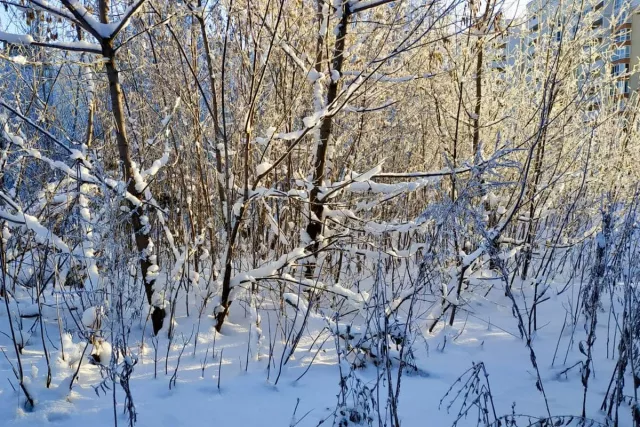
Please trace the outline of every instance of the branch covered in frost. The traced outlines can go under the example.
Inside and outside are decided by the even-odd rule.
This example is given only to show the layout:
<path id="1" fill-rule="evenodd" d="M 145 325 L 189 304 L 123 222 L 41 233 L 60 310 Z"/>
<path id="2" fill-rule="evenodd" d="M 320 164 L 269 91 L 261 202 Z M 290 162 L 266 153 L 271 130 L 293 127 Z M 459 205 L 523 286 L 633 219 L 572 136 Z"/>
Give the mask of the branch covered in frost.
<path id="1" fill-rule="evenodd" d="M 288 253 L 283 255 L 277 260 L 260 267 L 238 274 L 231 279 L 231 286 L 232 288 L 246 282 L 252 282 L 259 278 L 264 278 L 277 275 L 277 271 L 304 257 L 308 256 L 304 248 L 300 247 Z"/>
<path id="2" fill-rule="evenodd" d="M 49 132 L 38 125 L 28 118 L 23 115 L 15 109 L 2 100 L 0 100 L 0 105 L 19 117 L 33 127 L 48 137 L 58 146 L 67 152 L 67 153 L 71 154 L 74 152 L 69 147 L 62 143 Z"/>
<path id="3" fill-rule="evenodd" d="M 348 11 L 352 14 L 365 11 L 385 4 L 394 2 L 396 0 L 349 0 L 348 4 L 349 6 Z"/>
<path id="4" fill-rule="evenodd" d="M 66 253 L 70 253 L 70 249 L 67 245 L 61 238 L 45 227 L 40 223 L 37 217 L 24 213 L 20 207 L 7 196 L 4 192 L 0 191 L 0 198 L 9 203 L 13 208 L 17 210 L 17 214 L 12 214 L 0 208 L 0 218 L 19 225 L 23 225 L 28 229 L 34 232 L 37 240 L 41 243 L 51 243 L 56 248 L 62 252 Z"/>
<path id="5" fill-rule="evenodd" d="M 238 274 L 231 278 L 230 283 L 231 293 L 229 298 L 229 302 L 233 301 L 242 284 L 247 283 L 253 283 L 259 280 L 278 277 L 278 271 L 290 265 L 298 260 L 309 256 L 305 249 L 306 248 L 299 247 L 286 254 L 282 255 L 278 260 L 268 263 L 260 267 Z M 224 308 L 221 306 L 216 307 L 216 313 L 219 313 Z"/>
<path id="6" fill-rule="evenodd" d="M 97 54 L 101 54 L 102 50 L 100 46 L 96 44 L 84 41 L 68 42 L 56 41 L 44 42 L 35 40 L 32 36 L 9 33 L 0 31 L 0 40 L 13 45 L 37 46 L 53 48 L 68 51 L 77 51 Z"/>
<path id="7" fill-rule="evenodd" d="M 110 40 L 117 36 L 120 31 L 128 25 L 132 16 L 139 10 L 146 0 L 139 0 L 132 4 L 126 11 L 123 18 L 119 21 L 107 24 L 97 21 L 87 10 L 81 3 L 76 0 L 61 0 L 63 4 L 71 13 L 75 19 L 81 23 L 83 28 L 93 35 L 97 40 Z"/>
<path id="8" fill-rule="evenodd" d="M 392 172 L 386 173 L 378 173 L 372 176 L 374 178 L 399 178 L 403 179 L 408 178 L 417 178 L 440 177 L 467 173 L 471 171 L 475 168 L 481 167 L 489 163 L 488 161 L 474 166 L 466 166 L 453 169 L 449 168 L 442 169 L 437 171 L 423 172 L 418 172 L 396 173 Z"/>
<path id="9" fill-rule="evenodd" d="M 138 1 L 130 5 L 124 13 L 124 15 L 119 22 L 111 24 L 112 28 L 114 26 L 116 27 L 108 38 L 113 38 L 117 36 L 123 29 L 127 27 L 129 23 L 131 18 L 135 15 L 146 1 L 147 0 L 138 0 Z"/>
<path id="10" fill-rule="evenodd" d="M 135 183 L 136 190 L 141 194 L 147 187 L 146 178 L 155 176 L 163 166 L 164 166 L 168 163 L 170 154 L 170 149 L 168 144 L 165 144 L 165 149 L 162 157 L 154 161 L 149 169 L 140 172 L 138 169 L 136 164 L 132 162 L 133 170 L 133 176 Z M 180 98 L 178 97 L 175 102 L 172 111 L 162 121 L 162 129 L 150 142 L 151 145 L 157 139 L 159 135 L 168 133 L 168 127 L 172 119 L 180 104 Z"/>
<path id="11" fill-rule="evenodd" d="M 126 190 L 126 185 L 122 182 L 117 180 L 91 175 L 93 168 L 82 152 L 76 149 L 71 149 L 35 123 L 21 114 L 4 102 L 0 100 L 0 105 L 12 112 L 39 131 L 50 138 L 55 144 L 63 149 L 70 154 L 69 159 L 73 162 L 79 162 L 82 166 L 78 168 L 73 168 L 62 161 L 52 159 L 42 154 L 39 150 L 28 148 L 25 144 L 22 136 L 13 134 L 9 129 L 7 123 L 1 128 L 2 136 L 9 142 L 16 145 L 27 154 L 48 164 L 51 169 L 63 172 L 67 177 L 83 183 L 96 184 L 103 184 L 108 188 L 118 193 L 123 193 L 123 197 L 136 206 L 142 205 L 142 201 Z M 6 122 L 6 118 L 0 115 L 0 118 Z"/>

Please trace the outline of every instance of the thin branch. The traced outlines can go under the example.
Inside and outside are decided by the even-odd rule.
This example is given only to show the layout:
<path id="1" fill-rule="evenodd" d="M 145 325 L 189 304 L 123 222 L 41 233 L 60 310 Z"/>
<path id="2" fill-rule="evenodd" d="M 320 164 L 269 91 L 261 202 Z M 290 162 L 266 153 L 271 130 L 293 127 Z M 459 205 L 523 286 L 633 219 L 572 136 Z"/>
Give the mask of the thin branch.
<path id="1" fill-rule="evenodd" d="M 386 4 L 394 2 L 396 0 L 371 0 L 367 1 L 360 1 L 356 2 L 350 1 L 347 9 L 347 13 L 351 15 L 357 13 L 361 12 Z"/>
<path id="2" fill-rule="evenodd" d="M 115 38 L 119 33 L 128 23 L 128 22 L 138 11 L 147 0 L 139 0 L 136 4 L 131 6 L 127 11 L 115 29 L 108 38 L 111 39 Z"/>

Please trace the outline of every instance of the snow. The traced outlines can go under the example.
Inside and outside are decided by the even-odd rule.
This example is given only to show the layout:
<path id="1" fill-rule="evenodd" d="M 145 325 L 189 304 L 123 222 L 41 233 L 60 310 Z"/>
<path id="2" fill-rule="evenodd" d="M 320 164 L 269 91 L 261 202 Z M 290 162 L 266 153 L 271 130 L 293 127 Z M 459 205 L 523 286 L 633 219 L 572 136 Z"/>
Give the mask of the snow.
<path id="1" fill-rule="evenodd" d="M 23 35 L 8 33 L 0 31 L 0 39 L 8 43 L 12 44 L 25 45 L 29 45 L 33 43 L 35 39 L 29 35 Z"/>
<path id="2" fill-rule="evenodd" d="M 420 2 L 333 0 L 296 6 L 271 4 L 261 13 L 251 1 L 228 11 L 228 2 L 195 8 L 187 2 L 148 10 L 150 16 L 132 20 L 145 1 L 114 2 L 108 16 L 122 20 L 102 25 L 87 1 L 28 2 L 56 17 L 52 25 L 70 29 L 78 19 L 90 34 L 78 43 L 68 31 L 48 46 L 92 52 L 132 21 L 138 28 L 113 39 L 121 74 L 132 182 L 124 182 L 102 61 L 79 51 L 44 59 L 61 67 L 47 99 L 28 102 L 32 89 L 23 56 L 6 58 L 7 101 L 0 100 L 0 229 L 0 424 L 4 426 L 208 425 L 317 427 L 398 426 L 475 427 L 576 424 L 582 410 L 602 426 L 631 427 L 637 398 L 639 251 L 636 136 L 637 120 L 626 114 L 627 130 L 610 127 L 620 114 L 602 114 L 594 126 L 571 122 L 577 116 L 570 70 L 558 62 L 563 84 L 547 122 L 531 115 L 545 94 L 524 82 L 483 88 L 483 107 L 495 120 L 482 126 L 482 149 L 471 153 L 468 141 L 469 98 L 461 106 L 455 92 L 465 54 L 463 33 L 446 38 L 456 10 L 422 14 Z M 203 19 L 214 53 L 226 48 L 227 62 L 206 69 L 197 19 Z M 350 13 L 341 72 L 337 71 L 335 34 L 345 13 Z M 169 31 L 189 48 L 182 53 L 160 43 L 152 53 L 149 39 Z M 534 151 L 542 128 L 552 140 L 540 157 Z M 165 98 L 179 91 L 189 101 L 182 112 Z M 619 421 L 609 420 L 602 401 L 618 403 Z M 17 44 L 46 45 L 26 36 L 2 33 Z M 168 12 L 187 18 L 187 25 L 174 25 Z M 96 111 L 93 133 L 88 133 L 89 111 Z M 20 16 L 20 7 L 9 4 L 9 16 Z M 134 210 L 143 229 L 130 226 Z M 328 141 L 320 140 L 320 130 L 331 130 Z M 315 158 L 326 141 L 326 158 Z"/>
<path id="3" fill-rule="evenodd" d="M 323 74 L 319 72 L 312 68 L 313 69 L 310 69 L 307 75 L 308 80 L 313 83 L 317 81 L 323 77 Z"/>
<path id="4" fill-rule="evenodd" d="M 67 42 L 61 41 L 47 42 L 45 46 L 49 46 L 64 50 L 73 50 L 86 51 L 96 53 L 101 53 L 102 51 L 100 45 L 83 40 L 84 41 L 71 41 Z"/>
<path id="5" fill-rule="evenodd" d="M 96 325 L 96 322 L 98 318 L 97 314 L 97 310 L 96 307 L 89 307 L 83 312 L 82 317 L 82 323 L 85 327 L 93 329 Z"/>
<path id="6" fill-rule="evenodd" d="M 26 228 L 34 232 L 37 239 L 41 242 L 50 242 L 59 250 L 66 253 L 70 252 L 69 248 L 65 242 L 58 236 L 57 236 L 45 227 L 41 225 L 37 218 L 31 215 L 22 213 L 20 215 L 24 220 Z"/>
<path id="7" fill-rule="evenodd" d="M 318 33 L 319 36 L 325 36 L 327 31 L 329 16 L 329 4 L 328 2 L 324 2 L 322 6 L 321 13 L 322 19 L 320 27 Z"/>
<path id="8" fill-rule="evenodd" d="M 27 60 L 24 56 L 20 55 L 18 55 L 10 57 L 10 60 L 15 63 L 21 65 L 25 65 L 27 64 Z"/>
<path id="9" fill-rule="evenodd" d="M 293 59 L 296 64 L 301 69 L 305 71 L 306 67 L 304 63 L 298 56 L 290 46 L 283 40 L 281 40 L 280 43 L 280 47 Z M 309 78 L 311 79 L 310 75 Z"/>
<path id="10" fill-rule="evenodd" d="M 380 164 L 375 167 L 364 173 L 354 176 L 352 176 L 353 181 L 358 182 L 362 182 L 370 180 L 373 176 L 381 172 L 382 168 L 382 164 Z"/>
<path id="11" fill-rule="evenodd" d="M 305 132 L 305 130 L 297 130 L 299 131 L 295 131 L 284 133 L 279 133 L 274 135 L 274 138 L 285 140 L 296 140 L 303 136 Z"/>
<path id="12" fill-rule="evenodd" d="M 169 348 L 168 375 L 164 373 L 164 352 L 169 344 L 167 336 L 160 337 L 158 344 L 162 354 L 154 380 L 154 352 L 147 337 L 144 346 L 139 348 L 131 386 L 140 425 L 154 425 L 163 421 L 179 425 L 184 419 L 194 423 L 214 418 L 217 424 L 262 425 L 267 418 L 270 425 L 288 425 L 295 406 L 299 404 L 297 416 L 300 426 L 314 426 L 331 413 L 339 386 L 338 356 L 325 327 L 343 336 L 352 336 L 354 342 L 363 338 L 364 331 L 311 310 L 308 323 L 309 337 L 319 334 L 320 340 L 305 339 L 284 368 L 276 384 L 277 366 L 267 382 L 269 341 L 251 343 L 249 364 L 245 373 L 247 348 L 246 337 L 256 328 L 240 312 L 228 320 L 224 334 L 216 334 L 210 321 L 204 321 L 197 349 L 189 342 L 180 363 L 177 386 L 169 391 L 168 380 L 176 366 L 181 344 Z M 488 296 L 499 305 L 486 304 L 481 300 L 471 302 L 472 315 L 463 315 L 451 326 L 437 326 L 416 349 L 418 374 L 406 374 L 402 380 L 400 413 L 405 426 L 420 426 L 427 412 L 431 423 L 442 426 L 450 425 L 456 419 L 457 405 L 448 411 L 438 403 L 456 379 L 473 363 L 482 362 L 488 373 L 497 413 L 509 414 L 514 400 L 519 413 L 544 414 L 544 400 L 536 391 L 530 368 L 525 362 L 529 359 L 528 350 L 520 339 L 506 299 L 499 288 Z M 17 398 L 0 400 L 0 413 L 4 414 L 5 425 L 45 425 L 60 419 L 70 426 L 92 424 L 98 426 L 113 424 L 110 395 L 98 397 L 92 387 L 100 381 L 100 368 L 87 363 L 81 365 L 77 384 L 69 395 L 69 379 L 77 367 L 84 344 L 73 341 L 71 334 L 63 334 L 64 363 L 54 365 L 52 390 L 44 388 L 45 363 L 41 353 L 30 350 L 38 341 L 23 330 L 20 342 L 26 344 L 23 363 L 28 367 L 29 389 L 37 398 L 37 408 L 31 412 L 22 411 Z M 554 301 L 549 301 L 540 306 L 542 316 L 550 322 L 548 327 L 539 330 L 534 339 L 534 346 L 552 412 L 559 414 L 580 412 L 582 398 L 573 391 L 580 382 L 579 371 L 559 374 L 581 358 L 576 343 L 572 348 L 569 327 L 561 335 L 564 297 Z M 355 309 L 361 310 L 369 304 L 371 295 L 337 284 L 318 286 L 335 294 L 347 297 Z M 113 346 L 108 340 L 98 340 L 84 356 L 98 357 L 101 365 L 108 365 L 112 358 Z M 298 308 L 297 325 L 308 311 L 308 302 L 301 292 L 284 292 L 283 297 L 291 309 Z M 606 388 L 609 379 L 606 374 L 592 379 L 588 400 L 595 403 L 589 414 L 598 418 L 599 390 Z M 601 372 L 611 372 L 616 362 L 608 359 L 603 347 L 598 350 L 594 362 Z M 178 336 L 191 333 L 192 322 L 182 311 L 177 322 Z M 363 381 L 376 383 L 377 367 L 369 366 L 355 372 Z M 259 272 L 250 272 L 253 277 L 271 273 L 292 258 L 288 257 Z M 208 403 L 227 408 L 243 407 L 242 411 L 202 411 L 202 405 Z M 564 350 L 569 349 L 566 363 L 553 357 L 558 343 L 564 359 Z M 403 293 L 391 306 L 394 311 L 410 293 Z M 6 361 L 0 364 L 1 372 L 8 376 L 13 375 Z M 261 333 L 267 333 L 269 320 L 262 314 Z M 6 381 L 2 393 L 10 397 L 14 393 Z M 84 325 L 89 319 L 90 307 L 82 316 Z M 276 355 L 289 350 L 278 345 Z M 120 412 L 123 395 L 117 390 Z M 440 317 L 436 309 L 430 313 L 431 318 Z M 60 350 L 53 350 L 53 355 L 60 355 Z"/>
<path id="13" fill-rule="evenodd" d="M 307 311 L 308 307 L 307 303 L 301 297 L 300 299 L 298 295 L 291 293 L 284 293 L 283 296 L 284 300 L 291 304 L 293 306 L 303 311 Z"/>
<path id="14" fill-rule="evenodd" d="M 105 366 L 109 366 L 112 360 L 112 356 L 113 352 L 112 346 L 109 342 L 102 339 L 98 339 L 93 343 L 93 348 L 91 352 L 91 356 L 97 364 Z"/>
<path id="15" fill-rule="evenodd" d="M 68 0 L 67 2 L 68 6 L 73 8 L 99 36 L 106 39 L 114 36 L 117 29 L 121 26 L 123 27 L 128 25 L 129 19 L 127 18 L 125 22 L 119 21 L 107 24 L 100 23 L 93 16 L 78 0 Z M 132 3 L 124 14 L 125 16 L 129 16 L 134 7 L 138 7 L 144 0 L 139 0 Z"/>
<path id="16" fill-rule="evenodd" d="M 100 54 L 102 51 L 100 45 L 83 40 L 84 41 L 52 41 L 42 42 L 34 40 L 32 36 L 28 35 L 14 34 L 0 31 L 0 39 L 8 43 L 16 45 L 38 45 L 65 50 L 72 50 L 85 51 Z M 26 60 L 23 56 L 19 55 L 11 58 L 12 61 L 22 65 L 26 65 Z"/>
<path id="17" fill-rule="evenodd" d="M 267 172 L 273 166 L 271 163 L 267 162 L 265 162 L 258 164 L 256 167 L 256 175 L 260 176 Z"/>
<path id="18" fill-rule="evenodd" d="M 320 118 L 319 114 L 311 116 L 308 116 L 303 119 L 303 123 L 307 128 L 311 128 L 315 127 L 318 123 Z"/>
<path id="19" fill-rule="evenodd" d="M 270 277 L 276 275 L 277 271 L 300 258 L 306 256 L 305 248 L 296 248 L 290 252 L 281 256 L 278 260 L 265 265 L 237 275 L 231 279 L 231 289 L 245 282 L 254 282 L 258 279 Z"/>
<path id="20" fill-rule="evenodd" d="M 170 154 L 170 150 L 168 144 L 163 155 L 160 159 L 155 160 L 149 169 L 145 170 L 141 175 L 145 178 L 154 176 L 158 173 L 160 169 L 168 163 Z"/>
<path id="21" fill-rule="evenodd" d="M 469 266 L 483 254 L 486 249 L 484 246 L 481 246 L 473 252 L 469 254 L 465 254 L 464 252 L 461 252 L 462 265 L 465 266 Z"/>

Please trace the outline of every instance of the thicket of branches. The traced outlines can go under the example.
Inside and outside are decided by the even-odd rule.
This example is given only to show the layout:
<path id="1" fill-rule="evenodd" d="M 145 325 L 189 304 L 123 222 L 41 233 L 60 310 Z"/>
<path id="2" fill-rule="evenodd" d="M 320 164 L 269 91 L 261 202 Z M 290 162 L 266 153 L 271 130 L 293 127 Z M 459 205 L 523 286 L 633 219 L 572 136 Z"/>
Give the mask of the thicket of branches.
<path id="1" fill-rule="evenodd" d="M 247 309 L 259 334 L 262 310 L 276 312 L 285 346 L 280 366 L 291 358 L 310 318 L 322 319 L 346 364 L 336 415 L 338 425 L 383 421 L 397 426 L 400 376 L 409 368 L 419 370 L 413 359 L 420 334 L 454 322 L 473 296 L 505 294 L 544 394 L 533 345 L 538 307 L 550 298 L 551 282 L 583 283 L 566 320 L 567 328 L 584 329 L 582 383 L 586 395 L 591 375 L 592 350 L 603 301 L 611 301 L 619 331 L 615 340 L 618 363 L 603 408 L 616 426 L 620 415 L 640 421 L 636 385 L 625 389 L 624 376 L 640 377 L 637 271 L 638 134 L 637 99 L 618 94 L 610 69 L 612 36 L 594 30 L 590 2 L 570 3 L 549 18 L 553 30 L 531 43 L 526 29 L 503 17 L 503 5 L 497 2 L 352 0 L 82 1 L 3 1 L 2 38 L 0 167 L 1 289 L 15 349 L 16 376 L 28 405 L 34 406 L 19 358 L 29 334 L 59 321 L 61 343 L 67 331 L 98 347 L 109 341 L 114 349 L 105 377 L 125 387 L 135 364 L 130 338 L 132 328 L 142 324 L 147 333 L 172 335 L 177 313 L 204 321 L 209 315 L 219 332 L 231 311 Z M 352 370 L 371 362 L 388 375 L 388 399 L 371 408 L 371 393 Z M 481 425 L 515 425 L 517 416 L 486 413 Z M 517 37 L 522 46 L 503 57 L 508 37 Z M 622 402 L 629 402 L 633 414 L 618 415 Z M 557 414 L 550 414 L 540 425 L 557 425 Z M 482 381 L 482 369 L 473 367 L 474 382 Z M 575 420 L 587 421 L 586 408 Z"/>

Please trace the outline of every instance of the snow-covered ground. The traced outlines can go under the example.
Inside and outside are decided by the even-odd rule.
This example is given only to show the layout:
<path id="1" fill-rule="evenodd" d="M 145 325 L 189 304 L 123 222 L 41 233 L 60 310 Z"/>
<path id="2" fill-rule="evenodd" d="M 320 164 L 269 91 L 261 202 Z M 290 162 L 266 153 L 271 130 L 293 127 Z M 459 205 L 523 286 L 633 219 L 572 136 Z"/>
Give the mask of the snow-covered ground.
<path id="1" fill-rule="evenodd" d="M 277 327 L 276 316 L 267 309 L 260 312 L 260 331 L 239 306 L 233 311 L 221 334 L 215 336 L 214 319 L 206 315 L 202 317 L 194 349 L 198 315 L 179 314 L 172 345 L 163 330 L 157 341 L 139 327 L 131 332 L 129 346 L 138 357 L 131 379 L 131 392 L 137 413 L 137 426 L 233 425 L 238 426 L 302 426 L 331 425 L 339 391 L 340 371 L 334 342 L 318 318 L 312 318 L 292 359 L 280 369 L 284 348 L 276 341 L 272 359 L 268 351 Z M 455 381 L 475 363 L 484 363 L 497 416 L 514 413 L 544 417 L 547 413 L 543 396 L 536 388 L 537 377 L 531 363 L 529 351 L 520 337 L 509 299 L 504 296 L 504 290 L 496 285 L 486 297 L 471 301 L 465 310 L 459 312 L 453 327 L 442 322 L 429 334 L 426 320 L 422 326 L 422 338 L 413 344 L 418 371 L 407 372 L 402 376 L 399 402 L 401 426 L 449 426 L 457 419 L 463 400 L 451 401 L 468 377 Z M 50 321 L 45 327 L 52 368 L 51 388 L 46 388 L 46 361 L 43 354 L 37 318 L 23 318 L 23 330 L 33 329 L 21 356 L 30 391 L 36 398 L 35 408 L 27 413 L 9 361 L 16 366 L 3 306 L 1 346 L 7 356 L 0 359 L 0 409 L 1 425 L 28 425 L 103 426 L 128 424 L 123 405 L 125 397 L 121 386 L 108 383 L 110 389 L 96 389 L 102 380 L 99 367 L 87 362 L 92 346 L 85 353 L 73 390 L 69 392 L 69 382 L 78 365 L 84 346 L 76 337 L 63 339 L 66 362 L 62 360 L 57 322 Z M 554 415 L 577 415 L 581 413 L 583 392 L 579 362 L 586 358 L 578 348 L 585 335 L 582 321 L 572 326 L 568 310 L 574 310 L 579 284 L 575 283 L 558 296 L 555 288 L 551 299 L 539 305 L 538 328 L 532 342 L 550 411 Z M 615 365 L 614 324 L 604 313 L 595 346 L 594 375 L 590 380 L 587 402 L 587 416 L 601 420 L 600 407 Z M 386 401 L 385 380 L 375 387 L 380 368 L 370 364 L 352 372 L 372 390 L 372 396 L 379 402 Z M 460 426 L 477 425 L 476 408 L 458 422 Z M 523 305 L 530 290 L 524 289 L 514 297 Z M 632 426 L 628 413 L 623 415 L 621 426 Z"/>

